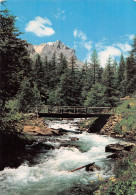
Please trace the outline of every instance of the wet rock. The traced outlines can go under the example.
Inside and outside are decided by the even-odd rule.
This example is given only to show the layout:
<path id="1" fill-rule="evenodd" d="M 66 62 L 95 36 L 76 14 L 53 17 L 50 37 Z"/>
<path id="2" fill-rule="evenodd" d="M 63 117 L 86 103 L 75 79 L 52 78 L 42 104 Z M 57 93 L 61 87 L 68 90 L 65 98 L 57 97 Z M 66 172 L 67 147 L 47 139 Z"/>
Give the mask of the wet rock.
<path id="1" fill-rule="evenodd" d="M 60 135 L 59 131 L 54 129 L 48 128 L 44 126 L 40 127 L 42 126 L 38 127 L 40 126 L 31 126 L 28 125 L 24 126 L 23 132 L 29 134 L 30 135 L 39 136 L 43 136 L 56 135 Z"/>
<path id="2" fill-rule="evenodd" d="M 65 143 L 62 143 L 61 146 L 64 147 L 77 148 L 79 147 L 75 145 L 68 142 Z"/>
<path id="3" fill-rule="evenodd" d="M 132 143 L 130 143 L 124 142 L 126 143 L 121 142 L 123 143 L 111 144 L 107 145 L 105 148 L 105 152 L 120 152 L 125 150 L 126 151 L 130 151 L 136 144 Z"/>
<path id="4" fill-rule="evenodd" d="M 115 159 L 118 158 L 122 158 L 127 155 L 127 151 L 122 151 L 120 152 L 116 152 L 108 156 L 107 157 L 107 158 L 111 158 Z"/>
<path id="5" fill-rule="evenodd" d="M 118 138 L 123 138 L 125 136 L 123 135 L 116 134 L 115 137 Z"/>
<path id="6" fill-rule="evenodd" d="M 80 139 L 76 137 L 75 137 L 70 137 L 71 142 L 72 141 L 76 141 Z"/>
<path id="7" fill-rule="evenodd" d="M 80 131 L 74 130 L 74 131 L 61 128 L 57 129 L 60 131 L 58 132 L 66 133 L 71 132 L 76 134 L 80 134 L 82 132 Z"/>
<path id="8" fill-rule="evenodd" d="M 122 151 L 123 150 L 123 146 L 122 146 L 119 144 L 110 144 L 105 147 L 105 152 L 115 152 Z"/>
<path id="9" fill-rule="evenodd" d="M 37 142 L 35 143 L 31 146 L 32 148 L 37 150 L 41 149 L 45 149 L 50 150 L 51 149 L 55 149 L 55 146 L 49 143 Z"/>
<path id="10" fill-rule="evenodd" d="M 87 166 L 86 166 L 85 170 L 88 171 L 93 172 L 101 170 L 100 169 L 99 165 L 98 167 L 94 162 L 94 164 Z"/>
<path id="11" fill-rule="evenodd" d="M 125 151 L 130 151 L 135 145 L 136 147 L 136 144 L 132 143 L 126 143 L 128 142 L 123 143 L 123 142 L 119 144 L 122 146 L 123 146 Z"/>
<path id="12" fill-rule="evenodd" d="M 119 115 L 115 115 L 111 117 L 101 130 L 100 133 L 102 135 L 114 136 L 113 137 L 116 135 L 116 132 L 114 132 L 114 128 L 119 121 L 121 120 L 121 116 Z"/>

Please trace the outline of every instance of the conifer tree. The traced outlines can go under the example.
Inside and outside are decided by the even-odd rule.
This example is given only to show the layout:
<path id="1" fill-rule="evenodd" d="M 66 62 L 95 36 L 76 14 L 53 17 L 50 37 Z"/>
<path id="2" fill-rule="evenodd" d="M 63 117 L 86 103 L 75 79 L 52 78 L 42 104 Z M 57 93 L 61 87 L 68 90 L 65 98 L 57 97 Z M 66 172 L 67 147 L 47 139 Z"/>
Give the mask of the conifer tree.
<path id="1" fill-rule="evenodd" d="M 104 93 L 105 87 L 101 84 L 97 82 L 97 83 L 94 84 L 91 89 L 88 93 L 86 99 L 84 103 L 84 106 L 93 106 L 91 107 L 95 106 L 97 107 L 98 106 L 104 106 L 105 104 Z"/>
<path id="2" fill-rule="evenodd" d="M 29 77 L 31 73 L 31 62 L 29 58 L 28 53 L 26 49 L 26 42 L 17 37 L 21 34 L 15 26 L 15 17 L 9 14 L 8 10 L 4 8 L 0 12 L 0 63 L 0 103 L 3 108 L 4 106 L 6 101 L 15 97 L 16 94 L 20 87 L 20 83 L 22 82 L 24 78 Z"/>
<path id="3" fill-rule="evenodd" d="M 35 83 L 31 83 L 27 78 L 25 81 L 21 83 L 21 89 L 18 91 L 17 98 L 19 102 L 19 111 L 22 112 L 26 113 L 30 111 L 32 112 L 32 111 L 34 112 L 35 110 L 31 110 L 32 107 L 36 107 L 36 106 L 40 105 L 40 97 L 41 99 L 40 93 L 37 87 L 37 84 Z"/>
<path id="4" fill-rule="evenodd" d="M 113 67 L 114 79 L 114 88 L 117 88 L 118 84 L 118 65 L 116 59 L 114 59 L 112 67 Z"/>
<path id="5" fill-rule="evenodd" d="M 114 87 L 114 74 L 112 64 L 112 60 L 110 56 L 107 61 L 107 63 L 102 76 L 102 83 L 105 87 L 104 94 L 104 101 L 106 106 L 115 106 L 117 101 L 118 101 L 117 96 L 117 91 Z"/>
<path id="6" fill-rule="evenodd" d="M 66 72 L 64 71 L 66 71 L 68 67 L 68 63 L 64 55 L 63 54 L 62 52 L 59 57 L 59 61 L 57 67 L 57 72 L 58 76 L 62 75 L 62 74 Z"/>
<path id="7" fill-rule="evenodd" d="M 36 57 L 34 64 L 34 77 L 37 84 L 37 86 L 40 92 L 42 90 L 44 78 L 44 70 L 42 61 L 40 56 L 39 53 Z"/>
<path id="8" fill-rule="evenodd" d="M 125 60 L 123 56 L 123 53 L 121 56 L 119 65 L 117 75 L 117 87 L 120 93 L 120 96 L 123 97 L 125 96 L 126 92 L 126 64 Z"/>
<path id="9" fill-rule="evenodd" d="M 92 53 L 91 57 L 91 61 L 90 65 L 92 76 L 91 74 L 92 77 L 92 81 L 94 85 L 96 82 L 100 82 L 101 78 L 101 71 L 99 62 L 98 55 L 95 49 Z"/>
<path id="10" fill-rule="evenodd" d="M 127 93 L 130 94 L 134 93 L 136 90 L 136 37 L 135 37 L 132 45 L 132 49 L 128 58 L 127 59 L 126 75 L 127 79 Z"/>
<path id="11" fill-rule="evenodd" d="M 56 55 L 54 52 L 51 60 L 49 64 L 49 68 L 50 66 L 49 71 L 49 86 L 50 90 L 53 90 L 55 88 L 57 81 L 57 72 L 56 68 L 57 64 L 56 59 Z"/>

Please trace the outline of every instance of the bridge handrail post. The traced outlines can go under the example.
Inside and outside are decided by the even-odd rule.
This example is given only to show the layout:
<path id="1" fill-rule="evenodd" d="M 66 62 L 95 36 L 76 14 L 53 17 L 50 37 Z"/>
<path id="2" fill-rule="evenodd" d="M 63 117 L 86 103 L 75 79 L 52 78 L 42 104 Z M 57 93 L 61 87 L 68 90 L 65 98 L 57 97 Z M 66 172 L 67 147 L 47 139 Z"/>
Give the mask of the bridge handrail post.
<path id="1" fill-rule="evenodd" d="M 88 111 L 86 106 L 86 113 L 87 115 L 87 111 Z"/>
<path id="2" fill-rule="evenodd" d="M 112 111 L 113 116 L 114 114 L 115 110 L 114 112 L 115 108 L 113 106 Z"/>
<path id="3" fill-rule="evenodd" d="M 35 113 L 36 111 L 36 116 L 38 120 L 38 108 L 36 104 L 36 109 Z"/>
<path id="4" fill-rule="evenodd" d="M 76 112 L 76 108 L 74 106 L 74 115 Z"/>

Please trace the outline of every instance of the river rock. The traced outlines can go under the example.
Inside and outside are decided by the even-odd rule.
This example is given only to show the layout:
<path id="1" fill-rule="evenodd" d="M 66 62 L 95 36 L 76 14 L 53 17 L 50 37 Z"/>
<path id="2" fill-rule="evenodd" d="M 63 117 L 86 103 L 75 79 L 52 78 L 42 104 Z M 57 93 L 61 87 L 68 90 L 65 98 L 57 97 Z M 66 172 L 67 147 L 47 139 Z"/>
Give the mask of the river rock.
<path id="1" fill-rule="evenodd" d="M 123 142 L 115 144 L 110 144 L 105 147 L 105 152 L 118 152 L 126 150 L 124 151 L 130 151 L 136 144 L 132 143 Z"/>
<path id="2" fill-rule="evenodd" d="M 76 137 L 75 137 L 70 137 L 71 142 L 72 141 L 76 141 L 80 139 Z"/>
<path id="3" fill-rule="evenodd" d="M 115 152 L 112 154 L 108 156 L 107 157 L 107 158 L 111 158 L 115 159 L 118 158 L 122 158 L 128 154 L 128 152 L 126 151 L 122 151 L 120 152 Z"/>
<path id="4" fill-rule="evenodd" d="M 47 143 L 39 142 L 35 142 L 37 143 L 34 143 L 31 147 L 37 150 L 41 149 L 45 149 L 50 150 L 51 149 L 55 149 L 55 146 L 51 144 Z"/>
<path id="5" fill-rule="evenodd" d="M 98 167 L 95 163 L 89 166 L 86 166 L 85 170 L 88 171 L 93 172 L 101 170 L 100 169 L 99 165 Z"/>

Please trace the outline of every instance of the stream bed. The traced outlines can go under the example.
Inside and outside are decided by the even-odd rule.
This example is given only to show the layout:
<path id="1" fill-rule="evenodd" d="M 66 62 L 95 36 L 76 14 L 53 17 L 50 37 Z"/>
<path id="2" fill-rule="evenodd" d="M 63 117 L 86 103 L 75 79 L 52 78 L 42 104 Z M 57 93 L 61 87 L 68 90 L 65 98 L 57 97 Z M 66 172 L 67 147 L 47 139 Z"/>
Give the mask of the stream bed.
<path id="1" fill-rule="evenodd" d="M 33 159 L 36 163 L 32 165 L 29 163 L 27 159 L 17 168 L 6 168 L 0 172 L 0 195 L 46 195 L 81 194 L 87 194 L 87 192 L 79 193 L 74 192 L 74 188 L 85 188 L 85 186 L 92 186 L 92 190 L 94 184 L 99 182 L 100 180 L 108 178 L 113 176 L 112 168 L 113 164 L 112 160 L 106 157 L 111 153 L 105 153 L 105 146 L 112 143 L 116 143 L 120 141 L 120 140 L 105 136 L 101 135 L 93 134 L 85 132 L 82 133 L 78 132 L 77 119 L 73 120 L 62 120 L 46 121 L 50 128 L 67 130 L 71 131 L 61 136 L 51 136 L 46 138 L 46 143 L 52 144 L 55 149 L 51 150 L 47 150 L 43 148 L 38 151 L 33 157 Z M 102 169 L 93 173 L 89 172 L 86 172 L 84 168 L 80 170 L 73 172 L 67 172 L 69 171 L 93 162 Z M 71 141 L 71 137 L 75 137 L 79 139 L 75 141 Z M 44 139 L 43 137 L 39 137 L 39 139 Z M 32 150 L 29 147 L 28 150 Z"/>

